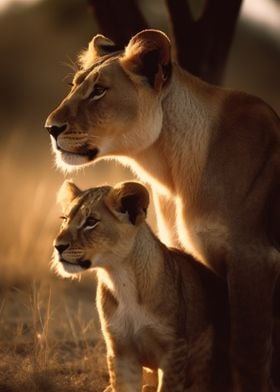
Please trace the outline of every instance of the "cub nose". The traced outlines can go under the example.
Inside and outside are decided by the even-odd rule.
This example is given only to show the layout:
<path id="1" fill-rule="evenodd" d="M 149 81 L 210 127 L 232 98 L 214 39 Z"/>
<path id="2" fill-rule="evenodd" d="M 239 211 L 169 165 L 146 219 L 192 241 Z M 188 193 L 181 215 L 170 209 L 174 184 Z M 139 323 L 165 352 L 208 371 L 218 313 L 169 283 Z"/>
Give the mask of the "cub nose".
<path id="1" fill-rule="evenodd" d="M 55 245 L 56 250 L 60 253 L 58 254 L 62 254 L 64 250 L 65 251 L 69 246 L 69 244 L 58 244 L 60 245 Z"/>
<path id="2" fill-rule="evenodd" d="M 53 136 L 56 140 L 58 136 L 67 128 L 67 124 L 59 125 L 46 124 L 45 127 L 51 136 Z"/>

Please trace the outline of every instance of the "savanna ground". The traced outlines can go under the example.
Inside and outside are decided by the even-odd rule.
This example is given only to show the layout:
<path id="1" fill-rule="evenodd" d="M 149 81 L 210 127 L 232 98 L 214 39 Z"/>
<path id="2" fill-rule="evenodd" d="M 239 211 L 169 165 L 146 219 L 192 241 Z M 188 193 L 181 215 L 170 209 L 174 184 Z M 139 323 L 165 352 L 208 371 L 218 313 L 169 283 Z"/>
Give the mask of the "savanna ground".
<path id="1" fill-rule="evenodd" d="M 71 391 L 100 392 L 108 382 L 105 359 L 105 351 L 95 307 L 95 273 L 86 273 L 80 281 L 59 279 L 49 269 L 52 252 L 52 242 L 59 228 L 60 209 L 56 204 L 56 193 L 64 178 L 55 168 L 50 151 L 49 138 L 42 125 L 48 113 L 64 95 L 66 90 L 64 79 L 70 70 L 62 64 L 75 56 L 97 30 L 91 15 L 87 15 L 83 1 L 69 0 L 45 0 L 33 6 L 14 9 L 5 15 L 0 15 L 0 50 L 1 54 L 0 71 L 0 212 L 0 392 Z M 242 22 L 238 26 L 226 74 L 225 84 L 257 94 L 272 104 L 279 113 L 280 68 L 280 48 L 278 36 Z M 97 165 L 70 176 L 81 188 L 106 183 L 111 184 L 132 178 L 132 174 L 111 162 Z M 146 12 L 153 26 L 168 31 L 164 15 L 164 2 L 160 0 L 161 6 L 155 0 L 143 2 L 147 7 Z M 150 222 L 154 223 L 153 211 L 150 211 Z"/>
<path id="2" fill-rule="evenodd" d="M 34 280 L 30 285 L 20 286 L 14 286 L 1 292 L 1 313 L 0 328 L 1 340 L 0 391 L 102 391 L 107 382 L 107 378 L 104 345 L 100 337 L 98 324 L 94 308 L 94 290 L 89 283 L 88 286 L 74 282 L 66 284 L 50 279 L 42 281 Z"/>

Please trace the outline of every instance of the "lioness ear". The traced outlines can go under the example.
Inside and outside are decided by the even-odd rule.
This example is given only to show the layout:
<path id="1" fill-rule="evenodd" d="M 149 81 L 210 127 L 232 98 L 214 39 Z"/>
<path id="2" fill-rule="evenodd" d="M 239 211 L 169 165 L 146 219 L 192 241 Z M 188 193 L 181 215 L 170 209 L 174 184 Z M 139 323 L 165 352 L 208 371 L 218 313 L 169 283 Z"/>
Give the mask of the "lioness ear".
<path id="1" fill-rule="evenodd" d="M 114 212 L 118 214 L 127 214 L 130 222 L 134 225 L 138 225 L 144 221 L 146 217 L 147 213 L 147 209 L 149 204 L 149 194 L 147 190 L 144 186 L 139 183 L 135 182 L 126 182 L 118 185 L 113 188 L 110 192 L 107 197 L 106 203 L 109 208 Z"/>
<path id="2" fill-rule="evenodd" d="M 72 182 L 68 180 L 65 180 L 58 192 L 57 197 L 57 202 L 61 205 L 63 210 L 65 210 L 70 203 L 83 192 Z"/>
<path id="3" fill-rule="evenodd" d="M 100 34 L 98 34 L 93 37 L 93 39 L 89 42 L 88 49 L 82 52 L 79 57 L 79 63 L 81 64 L 83 68 L 87 68 L 93 64 L 97 59 L 101 57 L 117 51 L 121 50 L 122 48 L 118 46 L 112 41 L 104 36 Z"/>
<path id="4" fill-rule="evenodd" d="M 125 50 L 124 56 L 121 60 L 121 64 L 129 71 L 145 76 L 152 87 L 159 91 L 163 84 L 169 77 L 171 73 L 171 46 L 169 38 L 161 31 L 148 29 L 149 30 L 144 30 L 133 37 L 129 43 Z"/>
<path id="5" fill-rule="evenodd" d="M 100 34 L 95 35 L 89 45 L 96 55 L 96 57 L 100 57 L 117 51 L 121 50 L 122 48 L 116 45 L 113 41 L 106 37 Z"/>

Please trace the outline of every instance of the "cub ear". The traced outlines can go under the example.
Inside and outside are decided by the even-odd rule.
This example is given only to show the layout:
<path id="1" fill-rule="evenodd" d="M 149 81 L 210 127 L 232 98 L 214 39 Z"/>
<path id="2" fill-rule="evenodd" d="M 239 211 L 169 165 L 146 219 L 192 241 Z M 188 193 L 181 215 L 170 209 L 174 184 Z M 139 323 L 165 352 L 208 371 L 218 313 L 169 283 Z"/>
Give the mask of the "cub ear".
<path id="1" fill-rule="evenodd" d="M 145 219 L 147 214 L 147 210 L 149 203 L 149 194 L 147 190 L 144 186 L 139 183 L 135 182 L 125 182 L 115 186 L 110 192 L 107 197 L 106 202 L 107 205 L 113 213 L 119 217 L 121 213 L 122 214 L 126 214 L 130 222 L 134 225 L 138 225 L 142 223 Z"/>
<path id="2" fill-rule="evenodd" d="M 67 207 L 74 199 L 82 194 L 82 192 L 72 181 L 66 180 L 62 185 L 59 190 L 57 196 L 57 201 L 61 206 L 64 211 Z"/>
<path id="3" fill-rule="evenodd" d="M 150 85 L 158 91 L 160 90 L 162 86 L 169 78 L 171 74 L 171 46 L 169 38 L 161 31 L 149 29 L 148 30 L 144 30 L 134 36 L 130 41 L 125 50 L 124 57 L 120 60 L 123 67 L 129 71 L 146 77 Z"/>
<path id="4" fill-rule="evenodd" d="M 97 59 L 101 57 L 117 51 L 121 50 L 122 48 L 118 46 L 112 41 L 104 36 L 100 34 L 98 34 L 93 37 L 93 39 L 89 42 L 88 49 L 82 52 L 79 57 L 79 62 L 83 68 L 87 68 L 93 64 Z"/>

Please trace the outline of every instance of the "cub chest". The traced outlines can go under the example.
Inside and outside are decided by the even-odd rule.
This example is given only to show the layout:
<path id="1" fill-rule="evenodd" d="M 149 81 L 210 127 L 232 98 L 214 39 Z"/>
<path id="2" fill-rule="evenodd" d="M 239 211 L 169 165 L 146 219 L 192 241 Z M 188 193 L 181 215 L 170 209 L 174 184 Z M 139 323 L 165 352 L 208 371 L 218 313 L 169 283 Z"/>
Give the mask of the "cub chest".
<path id="1" fill-rule="evenodd" d="M 124 352 L 132 352 L 137 356 L 140 363 L 144 366 L 152 368 L 158 368 L 161 361 L 164 355 L 168 350 L 169 345 L 173 335 L 172 329 L 148 309 L 147 306 L 138 303 L 132 299 L 116 304 L 113 312 L 111 312 L 103 326 L 103 331 L 105 327 L 105 337 L 107 344 L 111 345 L 111 342 L 116 349 L 120 348 Z"/>

